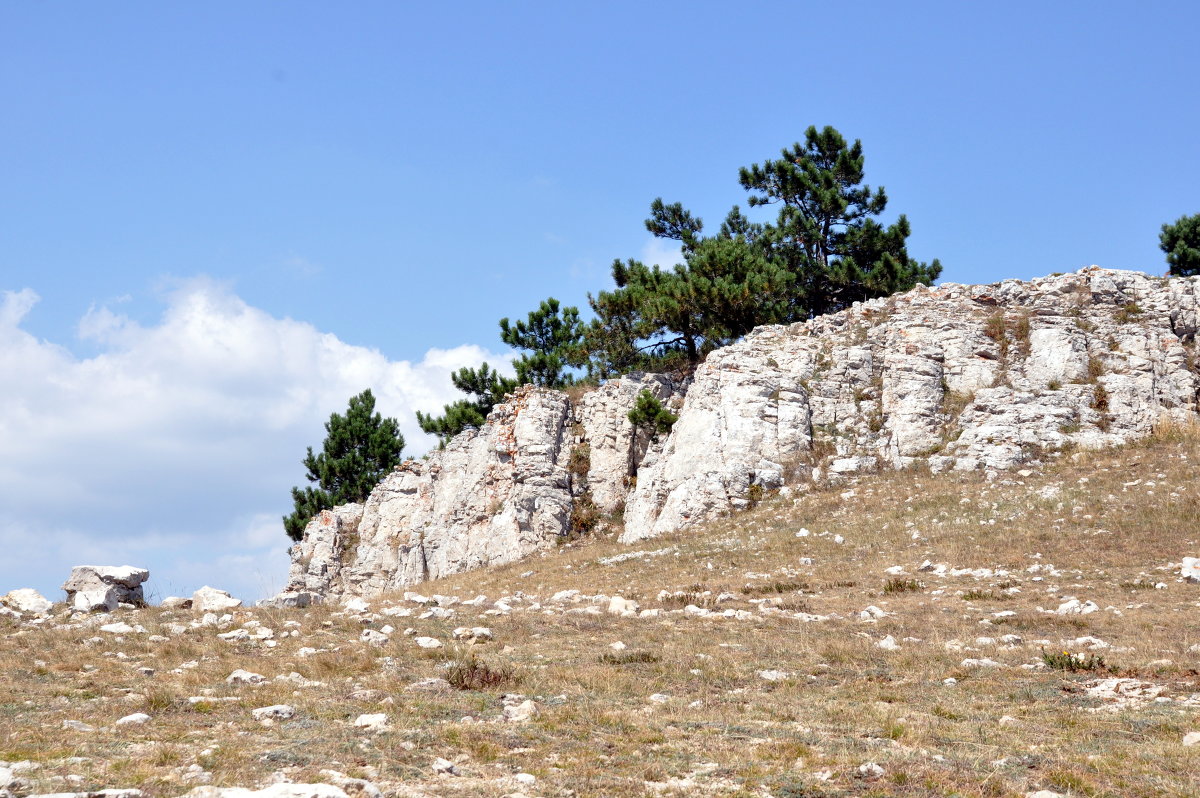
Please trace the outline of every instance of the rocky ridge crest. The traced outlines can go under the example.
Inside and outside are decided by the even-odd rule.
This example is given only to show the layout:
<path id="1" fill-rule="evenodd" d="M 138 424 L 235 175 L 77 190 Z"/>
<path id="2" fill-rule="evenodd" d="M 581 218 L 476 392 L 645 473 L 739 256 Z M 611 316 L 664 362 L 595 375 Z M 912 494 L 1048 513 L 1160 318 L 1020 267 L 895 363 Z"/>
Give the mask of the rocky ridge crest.
<path id="1" fill-rule="evenodd" d="M 514 561 L 553 545 L 590 517 L 623 515 L 622 541 L 629 542 L 681 529 L 748 506 L 770 490 L 844 478 L 860 471 L 921 465 L 933 470 L 998 470 L 1037 464 L 1048 452 L 1115 445 L 1147 436 L 1158 423 L 1196 421 L 1199 382 L 1194 361 L 1194 340 L 1200 317 L 1197 281 L 1091 267 L 1074 274 L 974 286 L 947 284 L 857 304 L 844 311 L 797 324 L 760 327 L 741 341 L 712 353 L 685 384 L 663 375 L 627 375 L 573 400 L 567 393 L 525 386 L 495 408 L 483 428 L 467 430 L 425 460 L 407 461 L 381 482 L 363 505 L 344 505 L 315 517 L 291 552 L 291 578 L 280 603 L 324 597 L 370 596 L 466 570 Z M 678 409 L 679 419 L 665 439 L 652 441 L 625 417 L 643 388 Z"/>

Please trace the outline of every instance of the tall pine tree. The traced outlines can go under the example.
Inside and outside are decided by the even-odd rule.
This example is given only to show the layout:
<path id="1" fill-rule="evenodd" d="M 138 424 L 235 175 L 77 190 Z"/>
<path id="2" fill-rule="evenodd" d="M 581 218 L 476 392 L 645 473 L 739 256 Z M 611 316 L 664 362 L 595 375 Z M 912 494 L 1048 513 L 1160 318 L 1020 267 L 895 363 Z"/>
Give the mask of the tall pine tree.
<path id="1" fill-rule="evenodd" d="M 384 418 L 375 411 L 375 397 L 368 389 L 349 400 L 348 410 L 345 415 L 334 413 L 325 425 L 326 436 L 321 453 L 315 453 L 310 446 L 303 461 L 309 481 L 315 485 L 292 489 L 294 512 L 282 518 L 286 533 L 293 540 L 300 540 L 310 519 L 321 511 L 341 504 L 364 501 L 370 492 L 399 461 L 405 444 L 395 418 Z"/>
<path id="2" fill-rule="evenodd" d="M 634 260 L 613 263 L 615 289 L 588 298 L 597 318 L 587 329 L 585 345 L 600 376 L 669 364 L 681 357 L 694 366 L 711 349 L 730 343 L 761 324 L 794 322 L 841 309 L 856 301 L 890 294 L 935 280 L 942 268 L 937 259 L 926 265 L 909 257 L 905 244 L 911 228 L 905 215 L 886 227 L 875 219 L 888 205 L 885 191 L 864 185 L 864 158 L 859 140 L 850 145 L 833 127 L 807 129 L 804 141 L 782 151 L 782 158 L 740 169 L 739 179 L 751 206 L 780 205 L 775 222 L 753 223 L 734 205 L 716 235 L 703 237 L 703 222 L 680 204 L 654 200 L 646 227 L 653 235 L 679 241 L 684 262 L 670 269 L 653 268 Z"/>
<path id="3" fill-rule="evenodd" d="M 941 263 L 935 259 L 928 264 L 914 260 L 907 253 L 906 240 L 912 230 L 903 213 L 894 224 L 884 227 L 873 218 L 882 214 L 887 205 L 886 191 L 863 185 L 865 161 L 859 139 L 850 146 L 836 129 L 828 126 L 819 131 L 814 126 L 806 129 L 805 140 L 781 151 L 782 158 L 740 169 L 739 182 L 750 193 L 749 206 L 780 205 L 775 224 L 764 224 L 758 241 L 765 255 L 777 261 L 796 277 L 798 290 L 795 318 L 804 318 L 840 310 L 857 301 L 906 290 L 919 282 L 929 284 L 940 275 Z"/>

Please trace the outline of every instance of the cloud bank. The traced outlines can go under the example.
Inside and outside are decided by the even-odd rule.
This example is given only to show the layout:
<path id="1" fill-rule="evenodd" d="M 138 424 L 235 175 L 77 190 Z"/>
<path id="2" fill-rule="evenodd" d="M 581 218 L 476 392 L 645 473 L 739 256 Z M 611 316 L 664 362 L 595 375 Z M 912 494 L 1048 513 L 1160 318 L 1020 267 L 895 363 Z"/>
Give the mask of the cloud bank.
<path id="1" fill-rule="evenodd" d="M 368 387 L 376 394 L 378 411 L 397 418 L 407 441 L 406 454 L 420 456 L 434 443 L 416 426 L 414 411 L 432 412 L 459 397 L 448 376 L 459 368 L 484 362 L 507 365 L 508 357 L 473 345 L 429 350 L 419 362 L 390 360 L 377 350 L 347 343 L 304 322 L 277 318 L 244 302 L 222 284 L 195 279 L 170 292 L 159 322 L 147 327 L 107 307 L 92 308 L 78 323 L 78 336 L 98 354 L 80 358 L 63 346 L 33 337 L 20 326 L 39 300 L 33 289 L 0 292 L 0 373 L 5 375 L 0 412 L 0 592 L 29 585 L 56 599 L 71 566 L 79 564 L 130 564 L 150 568 L 152 595 L 187 594 L 207 582 L 251 601 L 281 587 L 286 577 L 287 544 L 279 517 L 290 509 L 289 488 L 304 481 L 301 459 L 307 446 L 320 447 L 329 414 L 344 411 L 348 398 Z"/>

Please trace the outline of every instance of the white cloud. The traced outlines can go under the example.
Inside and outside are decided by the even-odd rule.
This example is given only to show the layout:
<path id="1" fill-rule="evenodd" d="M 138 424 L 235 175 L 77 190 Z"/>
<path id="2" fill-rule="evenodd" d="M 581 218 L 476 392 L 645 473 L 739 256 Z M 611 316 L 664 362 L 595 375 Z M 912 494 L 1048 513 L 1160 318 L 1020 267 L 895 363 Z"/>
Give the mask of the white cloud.
<path id="1" fill-rule="evenodd" d="M 135 564 L 152 569 L 151 587 L 157 594 L 188 593 L 207 581 L 252 600 L 280 586 L 285 577 L 287 541 L 278 518 L 290 509 L 289 488 L 305 479 L 300 462 L 306 446 L 319 447 L 329 414 L 344 411 L 348 398 L 368 387 L 376 394 L 378 411 L 398 419 L 410 454 L 422 454 L 434 441 L 416 426 L 414 411 L 435 412 L 458 396 L 448 377 L 454 370 L 483 361 L 505 365 L 509 357 L 472 345 L 429 350 L 419 362 L 391 360 L 377 350 L 351 345 L 304 322 L 276 318 L 244 302 L 223 285 L 195 279 L 168 294 L 165 311 L 157 323 L 146 327 L 106 306 L 91 309 L 79 322 L 78 333 L 100 353 L 83 359 L 62 346 L 33 337 L 20 326 L 39 298 L 31 289 L 0 294 L 0 372 L 6 376 L 0 396 L 0 547 L 0 591 L 31 585 L 53 597 L 73 564 Z"/>
<path id="2" fill-rule="evenodd" d="M 669 269 L 675 265 L 683 262 L 681 246 L 668 239 L 652 236 L 642 248 L 640 260 L 650 266 L 658 265 L 665 270 Z"/>

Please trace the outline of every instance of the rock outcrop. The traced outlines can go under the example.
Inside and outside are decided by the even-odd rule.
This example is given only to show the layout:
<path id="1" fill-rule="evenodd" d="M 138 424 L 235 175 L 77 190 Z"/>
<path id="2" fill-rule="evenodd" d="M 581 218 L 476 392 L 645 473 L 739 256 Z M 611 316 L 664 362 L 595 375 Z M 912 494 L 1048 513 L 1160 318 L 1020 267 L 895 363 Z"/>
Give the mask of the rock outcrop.
<path id="1" fill-rule="evenodd" d="M 1146 436 L 1163 421 L 1195 421 L 1199 383 L 1194 365 L 1194 340 L 1200 317 L 1198 280 L 1092 268 L 1074 274 L 980 286 L 947 284 L 863 303 L 805 323 L 758 328 L 740 342 L 712 353 L 686 384 L 661 375 L 629 375 L 573 399 L 561 392 L 524 387 L 495 409 L 482 429 L 466 431 L 424 460 L 404 462 L 375 489 L 364 505 L 349 505 L 319 514 L 292 551 L 291 583 L 284 597 L 374 595 L 427 579 L 526 557 L 570 533 L 582 513 L 624 515 L 624 542 L 681 529 L 747 506 L 768 491 L 789 484 L 844 479 L 857 472 L 922 464 L 933 470 L 1004 469 L 1038 462 L 1048 451 L 1114 445 Z M 679 419 L 665 439 L 654 442 L 631 426 L 626 415 L 643 389 L 678 409 Z"/>
<path id="2" fill-rule="evenodd" d="M 484 427 L 466 431 L 423 460 L 406 461 L 376 487 L 364 505 L 349 505 L 322 513 L 309 524 L 303 540 L 294 547 L 289 592 L 311 592 L 326 595 L 371 595 L 450 573 L 515 560 L 547 546 L 567 528 L 572 506 L 568 469 L 570 402 L 563 393 L 526 387 L 515 393 L 509 401 L 495 408 Z"/>
<path id="3" fill-rule="evenodd" d="M 932 469 L 1007 469 L 1037 460 L 1044 452 L 1073 445 L 1090 448 L 1122 443 L 1148 435 L 1159 421 L 1195 419 L 1198 381 L 1192 360 L 1197 321 L 1197 281 L 1091 268 L 1077 274 L 980 286 L 949 284 L 858 304 L 848 310 L 799 324 L 758 328 L 742 341 L 713 353 L 699 368 L 662 455 L 644 464 L 626 508 L 623 541 L 633 541 L 701 522 L 750 501 L 753 484 L 769 490 L 789 481 L 925 462 Z"/>
<path id="4" fill-rule="evenodd" d="M 61 587 L 67 594 L 67 603 L 75 610 L 84 612 L 101 611 L 111 612 L 121 604 L 145 606 L 142 585 L 149 577 L 149 570 L 129 566 L 100 566 L 84 565 L 74 567 L 69 578 Z"/>
<path id="5" fill-rule="evenodd" d="M 44 615 L 49 613 L 54 604 L 35 590 L 30 588 L 22 588 L 11 591 L 0 597 L 0 605 L 6 606 L 17 612 L 32 615 Z"/>

